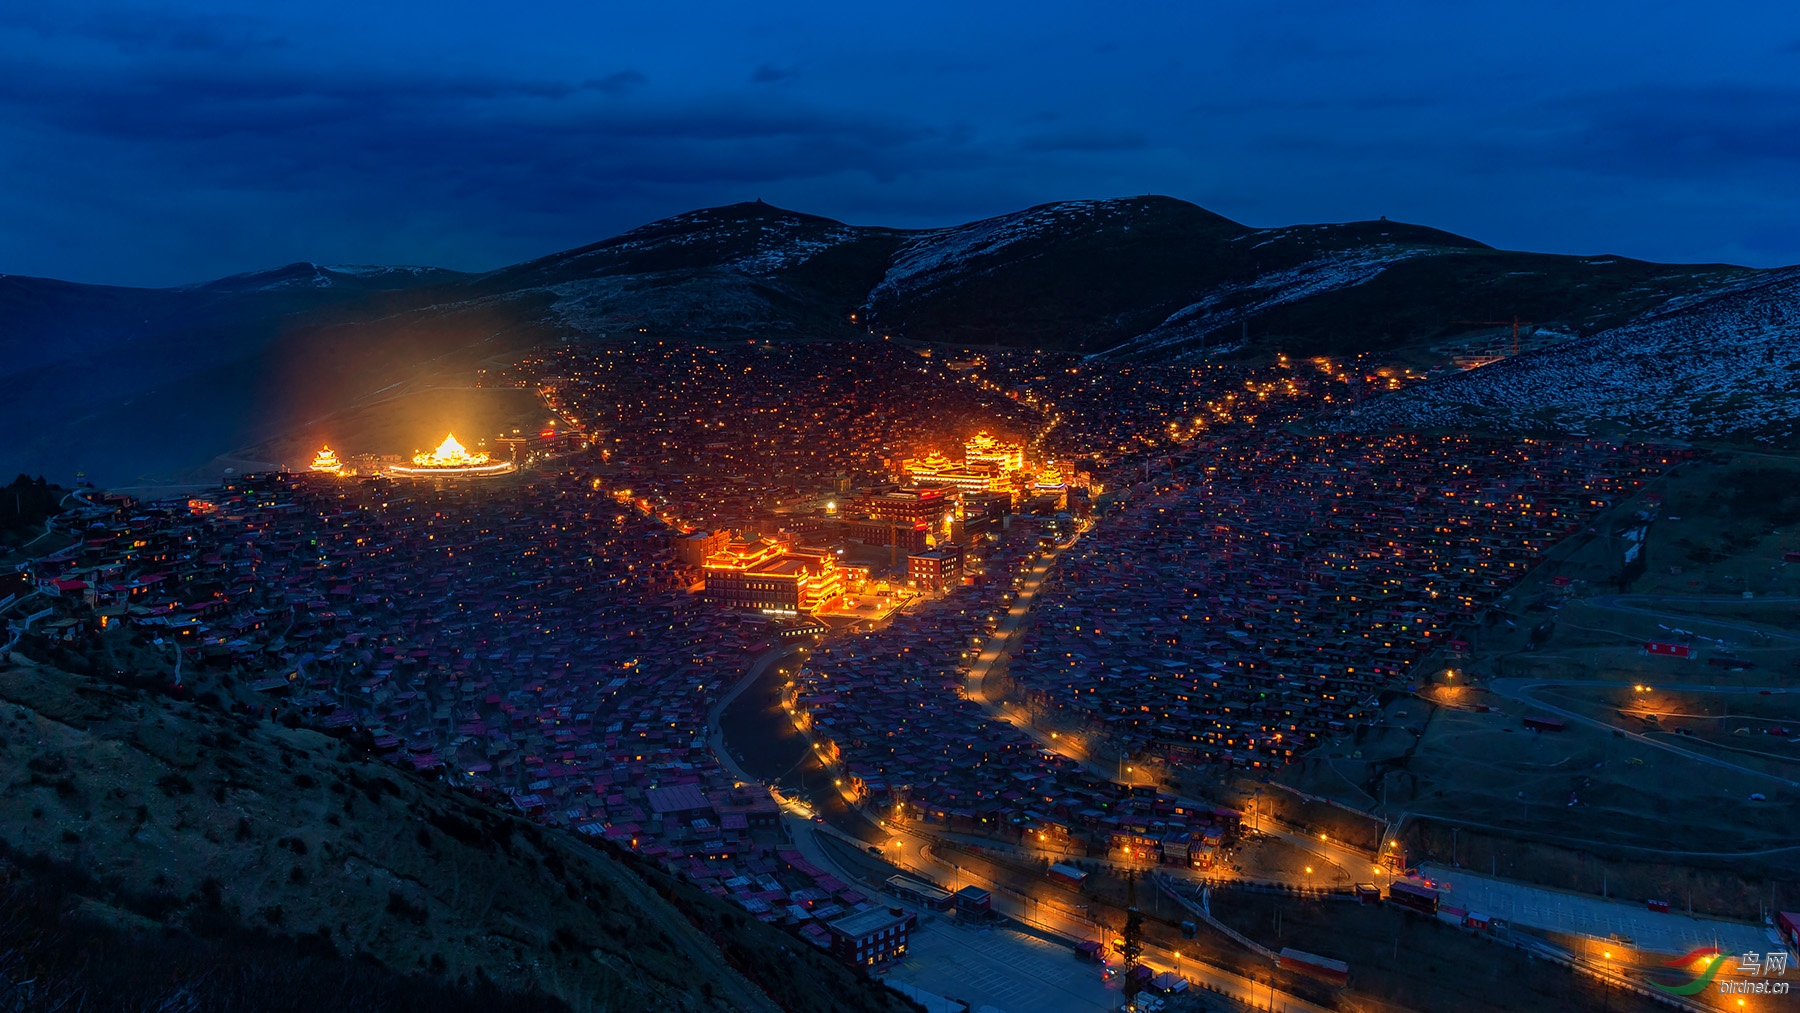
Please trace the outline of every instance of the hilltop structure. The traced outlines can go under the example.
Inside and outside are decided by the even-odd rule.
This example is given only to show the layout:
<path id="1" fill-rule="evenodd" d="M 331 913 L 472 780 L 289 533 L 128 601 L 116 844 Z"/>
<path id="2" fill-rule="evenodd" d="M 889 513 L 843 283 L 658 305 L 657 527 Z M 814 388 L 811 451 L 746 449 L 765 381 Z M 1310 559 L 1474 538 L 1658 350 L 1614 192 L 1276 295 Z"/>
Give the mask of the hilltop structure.
<path id="1" fill-rule="evenodd" d="M 470 452 L 451 434 L 447 434 L 446 439 L 432 452 L 414 454 L 411 465 L 393 465 L 388 470 L 392 475 L 407 477 L 490 477 L 515 472 L 518 466 L 511 461 L 492 461 L 485 452 Z"/>
<path id="2" fill-rule="evenodd" d="M 326 474 L 334 476 L 341 476 L 346 473 L 343 464 L 329 446 L 323 446 L 315 457 L 309 468 L 314 473 Z"/>

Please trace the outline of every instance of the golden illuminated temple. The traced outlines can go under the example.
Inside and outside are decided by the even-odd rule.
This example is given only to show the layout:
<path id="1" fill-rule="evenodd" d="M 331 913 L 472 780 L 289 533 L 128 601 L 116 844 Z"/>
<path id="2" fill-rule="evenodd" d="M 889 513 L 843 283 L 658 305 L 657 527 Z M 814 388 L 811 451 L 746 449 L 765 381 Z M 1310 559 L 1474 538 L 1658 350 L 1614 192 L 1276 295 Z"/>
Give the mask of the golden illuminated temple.
<path id="1" fill-rule="evenodd" d="M 327 446 L 323 446 L 315 457 L 309 468 L 311 472 L 338 476 L 342 476 L 346 474 L 344 467 L 335 453 Z"/>
<path id="2" fill-rule="evenodd" d="M 516 471 L 516 465 L 509 461 L 493 462 L 487 453 L 469 451 L 451 433 L 434 451 L 413 454 L 411 465 L 395 465 L 388 468 L 389 473 L 400 476 L 431 477 L 486 477 L 509 473 Z"/>
<path id="3" fill-rule="evenodd" d="M 847 575 L 830 549 L 789 546 L 768 538 L 742 538 L 733 540 L 705 559 L 705 600 L 720 605 L 770 614 L 792 616 L 817 611 L 845 594 Z"/>
<path id="4" fill-rule="evenodd" d="M 987 465 L 1004 472 L 1015 472 L 1025 469 L 1025 454 L 1023 445 L 1004 442 L 991 436 L 985 431 L 981 431 L 965 443 L 965 465 L 971 468 Z"/>
<path id="5" fill-rule="evenodd" d="M 935 450 L 923 458 L 902 460 L 900 469 L 903 480 L 915 485 L 933 484 L 951 486 L 966 494 L 1015 491 L 1028 487 L 1030 476 L 1021 474 L 1026 469 L 1024 445 L 1005 442 L 982 430 L 964 444 L 964 459 L 958 462 Z"/>

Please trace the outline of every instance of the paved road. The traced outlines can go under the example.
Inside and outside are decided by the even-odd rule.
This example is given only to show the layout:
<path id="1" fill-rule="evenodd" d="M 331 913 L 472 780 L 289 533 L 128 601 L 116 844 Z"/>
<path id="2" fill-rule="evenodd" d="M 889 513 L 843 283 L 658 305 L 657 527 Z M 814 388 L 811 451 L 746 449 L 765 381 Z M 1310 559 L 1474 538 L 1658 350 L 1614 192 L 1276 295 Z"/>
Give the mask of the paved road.
<path id="1" fill-rule="evenodd" d="M 1630 688 L 1634 683 L 1609 681 L 1551 681 L 1511 678 L 1488 681 L 1485 688 L 1497 694 L 1593 727 L 1620 734 L 1635 742 L 1708 765 L 1775 782 L 1788 787 L 1800 787 L 1800 782 L 1660 740 L 1566 708 L 1544 702 L 1532 695 L 1532 690 L 1548 687 L 1587 687 Z M 1663 691 L 1707 693 L 1760 694 L 1764 687 L 1718 686 L 1699 684 L 1670 684 L 1657 682 L 1657 688 Z"/>
<path id="2" fill-rule="evenodd" d="M 1005 720 L 985 694 L 984 687 L 985 679 L 1000 655 L 1017 635 L 1030 611 L 1032 601 L 1058 555 L 1076 542 L 1077 537 L 1045 554 L 1021 582 L 1017 598 L 970 669 L 966 684 L 969 697 L 987 706 L 996 717 Z"/>
<path id="3" fill-rule="evenodd" d="M 710 707 L 708 713 L 708 744 L 723 765 L 737 779 L 747 783 L 758 782 L 758 778 L 742 768 L 724 740 L 720 721 L 724 711 L 771 667 L 797 655 L 802 648 L 796 646 L 775 648 L 759 656 L 739 681 Z M 827 830 L 824 826 L 813 821 L 811 808 L 792 800 L 780 799 L 783 826 L 792 845 L 814 865 L 850 883 L 857 878 L 839 866 L 818 843 L 816 834 Z"/>
<path id="4" fill-rule="evenodd" d="M 1086 939 L 1103 939 L 1117 933 L 1117 924 L 1107 928 L 1075 911 L 1068 911 L 1055 904 L 1029 903 L 932 850 L 932 838 L 903 829 L 893 830 L 909 843 L 892 856 L 904 867 L 931 880 L 954 887 L 974 883 L 989 889 L 994 910 L 1038 931 L 1059 938 L 1062 951 L 1071 962 L 1073 943 Z M 1227 969 L 1178 955 L 1174 950 L 1146 942 L 1142 962 L 1156 971 L 1175 970 L 1194 984 L 1252 1008 L 1303 1013 L 1327 1013 L 1323 1008 Z M 1050 1005 L 1033 1008 L 1050 1010 L 1062 1008 Z"/>
<path id="5" fill-rule="evenodd" d="M 1615 935 L 1629 936 L 1637 948 L 1673 955 L 1684 954 L 1697 947 L 1717 945 L 1730 954 L 1765 950 L 1772 944 L 1767 927 L 1691 916 L 1684 913 L 1650 912 L 1645 906 L 1546 889 L 1437 865 L 1420 865 L 1421 872 L 1439 884 L 1442 903 L 1503 919 L 1512 925 L 1603 938 Z M 1671 907 L 1680 908 L 1684 899 L 1671 897 Z"/>
<path id="6" fill-rule="evenodd" d="M 721 723 L 722 713 L 772 666 L 800 652 L 801 648 L 795 645 L 775 648 L 757 657 L 740 680 L 709 708 L 707 716 L 707 739 L 709 747 L 736 779 L 748 783 L 759 780 L 741 768 L 724 741 Z"/>
<path id="7" fill-rule="evenodd" d="M 971 669 L 966 684 L 968 696 L 983 705 L 996 720 L 1004 721 L 1030 735 L 1045 748 L 1081 763 L 1092 772 L 1102 777 L 1116 778 L 1116 773 L 1094 762 L 1087 755 L 1072 755 L 1066 744 L 1007 714 L 1002 705 L 985 695 L 985 678 L 1001 654 L 1021 630 L 1038 591 L 1057 555 L 1075 545 L 1078 535 L 1045 556 L 1027 575 L 1021 583 L 1018 597 Z M 1333 885 L 1340 877 L 1344 884 L 1369 881 L 1372 858 L 1368 853 L 1333 842 L 1319 840 L 1267 826 L 1265 820 L 1261 832 L 1312 855 L 1321 864 L 1313 877 L 1302 876 L 1294 881 L 1298 885 Z M 1181 798 L 1186 805 L 1201 804 L 1204 800 Z"/>
<path id="8" fill-rule="evenodd" d="M 1746 634 L 1766 636 L 1774 640 L 1800 642 L 1800 635 L 1768 630 L 1759 627 L 1691 613 L 1666 612 L 1632 603 L 1637 602 L 1675 604 L 1747 604 L 1792 602 L 1800 600 L 1792 597 L 1776 597 L 1751 599 L 1737 598 L 1692 598 L 1628 595 L 1603 595 L 1584 600 L 1584 604 L 1594 608 L 1639 614 L 1687 625 L 1705 624 Z"/>

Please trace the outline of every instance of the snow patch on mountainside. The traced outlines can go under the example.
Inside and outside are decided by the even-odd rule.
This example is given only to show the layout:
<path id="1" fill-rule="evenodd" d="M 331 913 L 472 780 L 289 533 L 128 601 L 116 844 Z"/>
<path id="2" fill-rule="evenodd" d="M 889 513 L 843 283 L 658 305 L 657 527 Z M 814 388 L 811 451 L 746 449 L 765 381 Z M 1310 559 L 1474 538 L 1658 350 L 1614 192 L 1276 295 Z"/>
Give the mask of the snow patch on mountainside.
<path id="1" fill-rule="evenodd" d="M 322 271 L 360 278 L 377 278 L 401 275 L 420 278 L 438 274 L 449 274 L 443 269 L 426 266 L 396 265 L 360 265 L 335 264 L 321 266 Z"/>
<path id="2" fill-rule="evenodd" d="M 339 282 L 396 282 L 398 288 L 428 278 L 450 279 L 462 276 L 457 272 L 426 266 L 348 265 L 320 265 L 309 262 L 298 262 L 280 267 L 234 275 L 208 282 L 178 286 L 175 291 L 203 291 L 240 293 L 277 291 L 308 288 L 329 289 Z M 364 284 L 355 288 L 381 287 Z"/>
<path id="3" fill-rule="evenodd" d="M 597 247 L 560 258 L 564 265 L 598 260 L 597 273 L 608 260 L 627 266 L 644 257 L 680 250 L 693 253 L 696 265 L 765 276 L 795 267 L 833 247 L 858 238 L 862 231 L 852 226 L 794 217 L 722 219 L 708 211 L 679 215 L 627 233 Z"/>
<path id="4" fill-rule="evenodd" d="M 1259 275 L 1254 281 L 1218 286 L 1204 298 L 1171 314 L 1157 327 L 1099 355 L 1106 356 L 1135 355 L 1195 342 L 1212 332 L 1253 317 L 1272 308 L 1314 296 L 1366 284 L 1394 264 L 1443 251 L 1431 248 L 1386 245 L 1328 253 L 1295 267 Z"/>
<path id="5" fill-rule="evenodd" d="M 1335 428 L 1350 431 L 1445 427 L 1523 432 L 1556 431 L 1581 434 L 1622 429 L 1688 439 L 1748 437 L 1767 442 L 1793 439 L 1800 430 L 1800 267 L 1737 280 L 1621 327 L 1395 393 L 1330 421 Z"/>
<path id="6" fill-rule="evenodd" d="M 1041 238 L 1051 232 L 1097 231 L 1111 221 L 1129 219 L 1129 207 L 1119 202 L 1092 200 L 1062 202 L 947 229 L 924 233 L 901 245 L 884 277 L 871 292 L 866 305 L 904 300 L 928 293 L 955 279 L 988 273 L 1010 261 L 1003 256 L 1009 249 Z"/>
<path id="7" fill-rule="evenodd" d="M 757 232 L 757 251 L 726 262 L 721 267 L 754 275 L 769 275 L 795 267 L 836 246 L 857 238 L 860 231 L 847 225 L 809 236 L 796 234 L 794 230 L 775 230 L 766 228 Z"/>

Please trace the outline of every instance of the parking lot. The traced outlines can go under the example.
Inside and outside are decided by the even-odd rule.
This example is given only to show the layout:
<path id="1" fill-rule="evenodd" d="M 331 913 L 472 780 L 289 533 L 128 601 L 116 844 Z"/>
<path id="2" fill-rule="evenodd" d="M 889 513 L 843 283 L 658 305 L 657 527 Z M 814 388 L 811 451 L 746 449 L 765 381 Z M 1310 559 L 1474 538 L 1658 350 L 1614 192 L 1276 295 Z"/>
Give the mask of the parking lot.
<path id="1" fill-rule="evenodd" d="M 1630 937 L 1637 948 L 1678 955 L 1700 946 L 1719 946 L 1728 952 L 1761 951 L 1771 945 L 1770 931 L 1764 927 L 1690 916 L 1678 910 L 1667 913 L 1652 912 L 1640 904 L 1631 904 L 1534 887 L 1428 864 L 1420 871 L 1438 884 L 1442 903 L 1487 914 L 1518 926 L 1605 938 L 1616 936 Z"/>
<path id="2" fill-rule="evenodd" d="M 974 1010 L 988 1005 L 1006 1013 L 1029 1013 L 1052 1010 L 1074 1013 L 1106 1013 L 1116 1008 L 1122 997 L 1117 988 L 1102 981 L 1096 965 L 1076 960 L 1068 948 L 1019 931 L 1004 928 L 970 929 L 938 918 L 922 926 L 911 939 L 907 956 L 888 971 L 886 977 L 969 1003 Z"/>

